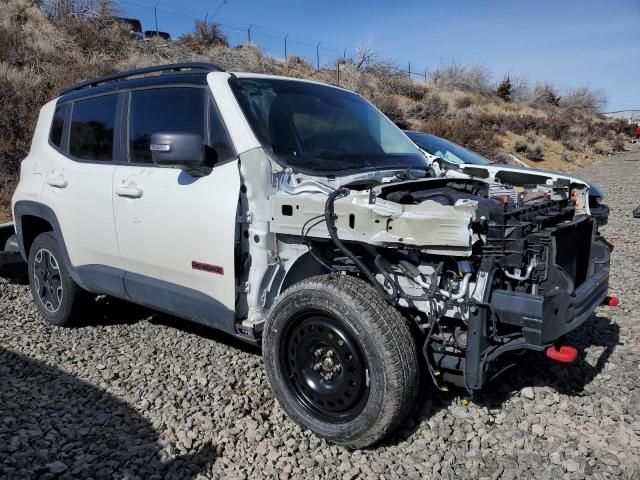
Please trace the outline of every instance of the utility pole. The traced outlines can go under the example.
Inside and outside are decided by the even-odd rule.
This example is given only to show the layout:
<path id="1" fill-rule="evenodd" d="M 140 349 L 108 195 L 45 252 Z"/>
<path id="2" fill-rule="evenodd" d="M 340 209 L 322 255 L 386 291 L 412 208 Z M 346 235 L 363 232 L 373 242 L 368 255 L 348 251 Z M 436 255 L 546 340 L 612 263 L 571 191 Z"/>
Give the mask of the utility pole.
<path id="1" fill-rule="evenodd" d="M 321 41 L 319 41 L 316 46 L 317 62 L 317 68 L 319 71 L 320 67 L 320 62 L 319 51 L 319 47 L 321 43 Z"/>
<path id="2" fill-rule="evenodd" d="M 155 25 L 156 35 L 156 39 L 159 35 L 158 27 L 157 10 L 157 6 L 159 2 L 159 0 L 155 3 L 154 7 Z"/>
<path id="3" fill-rule="evenodd" d="M 411 64 L 412 63 L 408 62 L 408 73 L 410 79 L 411 77 Z"/>
<path id="4" fill-rule="evenodd" d="M 348 48 L 349 47 L 346 47 L 343 52 L 343 59 L 346 60 L 346 52 Z"/>
<path id="5" fill-rule="evenodd" d="M 207 12 L 204 19 L 204 26 L 206 29 L 207 24 L 208 12 Z"/>
<path id="6" fill-rule="evenodd" d="M 289 61 L 288 60 L 287 43 L 287 38 L 288 40 L 289 33 L 287 33 L 284 38 L 284 44 L 285 62 Z"/>
<path id="7" fill-rule="evenodd" d="M 250 45 L 251 41 L 251 34 L 252 24 L 251 24 L 248 29 L 247 31 L 248 35 L 248 42 Z"/>

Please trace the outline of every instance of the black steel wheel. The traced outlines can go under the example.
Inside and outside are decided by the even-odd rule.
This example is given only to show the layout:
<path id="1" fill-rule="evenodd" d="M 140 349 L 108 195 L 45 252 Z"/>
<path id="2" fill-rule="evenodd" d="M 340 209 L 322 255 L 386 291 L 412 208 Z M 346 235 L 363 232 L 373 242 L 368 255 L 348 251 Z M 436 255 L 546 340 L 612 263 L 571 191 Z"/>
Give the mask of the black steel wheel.
<path id="1" fill-rule="evenodd" d="M 28 267 L 28 273 L 33 299 L 41 314 L 48 323 L 58 326 L 70 326 L 81 311 L 86 299 L 85 293 L 72 279 L 65 264 L 62 253 L 55 236 L 51 231 L 39 235 L 35 238 L 29 250 Z"/>
<path id="2" fill-rule="evenodd" d="M 281 406 L 295 422 L 330 441 L 351 447 L 363 447 L 375 443 L 394 429 L 404 418 L 412 406 L 418 386 L 418 360 L 415 343 L 405 320 L 396 309 L 384 301 L 370 284 L 354 277 L 325 275 L 305 280 L 285 290 L 272 307 L 263 332 L 263 353 L 268 379 Z"/>
<path id="3" fill-rule="evenodd" d="M 368 365 L 361 346 L 348 327 L 338 320 L 319 312 L 306 315 L 291 322 L 283 336 L 284 344 L 281 348 L 281 364 L 285 367 L 287 383 L 293 394 L 311 413 L 330 422 L 342 422 L 353 419 L 362 412 L 369 392 L 368 377 Z"/>

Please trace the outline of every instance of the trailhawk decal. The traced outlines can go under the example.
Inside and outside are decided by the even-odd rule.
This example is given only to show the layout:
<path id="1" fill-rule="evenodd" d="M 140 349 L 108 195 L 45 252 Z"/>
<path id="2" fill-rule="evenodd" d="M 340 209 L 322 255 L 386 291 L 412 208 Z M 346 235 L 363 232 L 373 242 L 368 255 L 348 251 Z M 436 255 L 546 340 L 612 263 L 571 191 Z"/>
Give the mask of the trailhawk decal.
<path id="1" fill-rule="evenodd" d="M 192 269 L 215 274 L 224 275 L 224 268 L 221 266 L 196 261 L 192 261 Z"/>

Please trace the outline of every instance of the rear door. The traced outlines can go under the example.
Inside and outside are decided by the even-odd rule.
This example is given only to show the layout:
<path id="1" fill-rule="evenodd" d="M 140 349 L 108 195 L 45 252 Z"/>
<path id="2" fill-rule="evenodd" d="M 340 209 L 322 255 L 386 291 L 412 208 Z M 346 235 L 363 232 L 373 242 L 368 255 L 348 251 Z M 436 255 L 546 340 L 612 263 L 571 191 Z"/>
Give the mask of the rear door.
<path id="1" fill-rule="evenodd" d="M 235 304 L 234 250 L 236 229 L 236 219 L 240 182 L 237 160 L 208 90 L 204 87 L 188 86 L 164 86 L 130 91 L 127 99 L 128 113 L 123 130 L 130 164 L 117 167 L 114 177 L 114 212 L 121 259 L 126 268 L 125 283 L 128 294 L 135 301 L 222 329 L 233 331 Z M 149 147 L 151 134 L 161 132 L 184 132 L 201 134 L 207 142 L 212 170 L 204 176 L 192 176 L 176 168 L 161 168 L 154 165 Z"/>
<path id="2" fill-rule="evenodd" d="M 116 139 L 118 108 L 121 98 L 119 94 L 112 93 L 77 100 L 58 105 L 55 113 L 50 136 L 50 145 L 53 151 L 42 192 L 43 203 L 54 210 L 71 263 L 85 287 L 96 291 L 122 296 L 124 292 L 113 212 L 112 193 L 112 182 L 118 151 Z"/>

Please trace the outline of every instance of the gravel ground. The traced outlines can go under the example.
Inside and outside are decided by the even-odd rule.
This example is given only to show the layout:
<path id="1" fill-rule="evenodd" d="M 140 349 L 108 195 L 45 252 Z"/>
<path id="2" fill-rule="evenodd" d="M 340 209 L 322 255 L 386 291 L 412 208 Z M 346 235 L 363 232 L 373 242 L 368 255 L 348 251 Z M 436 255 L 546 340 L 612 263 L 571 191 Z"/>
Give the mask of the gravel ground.
<path id="1" fill-rule="evenodd" d="M 603 308 L 570 339 L 585 352 L 574 365 L 564 366 L 535 355 L 526 356 L 522 364 L 487 385 L 482 395 L 467 404 L 463 392 L 435 393 L 425 386 L 412 414 L 395 436 L 373 449 L 354 451 L 330 445 L 289 421 L 272 397 L 259 353 L 217 333 L 116 301 L 101 300 L 83 326 L 70 330 L 50 327 L 41 322 L 25 285 L 0 283 L 0 478 L 267 478 L 406 478 L 569 479 L 640 478 L 640 286 L 640 220 L 631 218 L 631 209 L 640 203 L 640 149 L 578 172 L 602 185 L 613 214 L 604 234 L 615 245 L 611 289 L 622 297 L 619 309 Z"/>

